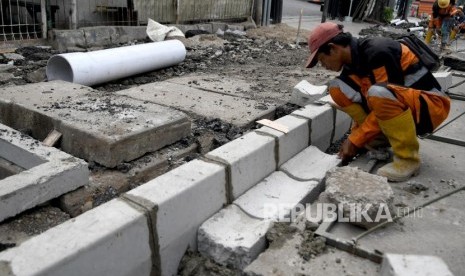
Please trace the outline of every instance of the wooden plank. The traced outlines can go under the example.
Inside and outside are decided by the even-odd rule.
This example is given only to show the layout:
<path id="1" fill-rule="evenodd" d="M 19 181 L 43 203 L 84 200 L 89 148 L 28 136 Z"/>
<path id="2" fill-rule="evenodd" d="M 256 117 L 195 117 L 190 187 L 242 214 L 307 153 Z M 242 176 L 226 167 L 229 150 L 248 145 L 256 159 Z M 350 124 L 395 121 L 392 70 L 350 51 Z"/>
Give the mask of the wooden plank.
<path id="1" fill-rule="evenodd" d="M 52 130 L 44 140 L 42 143 L 43 145 L 51 147 L 55 145 L 60 138 L 61 138 L 62 134 L 54 129 L 55 130 Z"/>
<path id="2" fill-rule="evenodd" d="M 281 124 L 274 121 L 272 121 L 267 119 L 263 119 L 255 122 L 258 123 L 258 124 L 266 126 L 281 132 L 285 133 L 285 134 L 289 132 L 289 129 L 285 126 Z"/>

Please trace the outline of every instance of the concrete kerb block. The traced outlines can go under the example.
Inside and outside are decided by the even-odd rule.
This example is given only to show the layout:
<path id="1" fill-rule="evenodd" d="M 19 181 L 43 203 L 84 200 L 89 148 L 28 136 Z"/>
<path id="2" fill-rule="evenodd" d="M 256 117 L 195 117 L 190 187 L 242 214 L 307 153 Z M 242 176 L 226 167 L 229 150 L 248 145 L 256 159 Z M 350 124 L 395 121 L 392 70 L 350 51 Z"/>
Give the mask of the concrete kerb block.
<path id="1" fill-rule="evenodd" d="M 434 72 L 433 75 L 441 86 L 441 91 L 444 92 L 448 90 L 451 85 L 452 87 L 452 72 Z"/>
<path id="2" fill-rule="evenodd" d="M 300 181 L 293 179 L 281 171 L 277 171 L 269 176 L 249 190 L 232 203 L 238 206 L 251 217 L 277 221 L 288 221 L 295 218 L 297 213 L 303 211 L 304 209 L 295 210 L 299 203 L 309 203 L 317 198 L 319 193 L 318 182 L 313 180 L 307 181 Z M 294 213 L 293 217 L 290 217 L 292 211 Z"/>
<path id="3" fill-rule="evenodd" d="M 147 26 L 114 26 L 115 32 L 110 35 L 111 42 L 117 44 L 124 44 L 135 40 L 139 41 L 143 41 L 147 38 L 146 27 Z"/>
<path id="4" fill-rule="evenodd" d="M 288 127 L 289 133 L 284 133 L 269 127 L 263 127 L 255 132 L 261 133 L 265 133 L 277 138 L 278 148 L 278 166 L 282 165 L 285 162 L 291 158 L 299 152 L 304 149 L 309 145 L 310 137 L 310 133 L 308 121 L 307 119 L 294 117 L 288 115 L 275 120 L 275 122 L 287 127 Z"/>
<path id="5" fill-rule="evenodd" d="M 182 25 L 174 24 L 176 25 L 171 25 L 169 26 L 174 26 L 178 28 L 180 30 L 185 34 L 188 30 L 198 30 L 198 26 L 196 25 Z"/>
<path id="6" fill-rule="evenodd" d="M 89 170 L 86 162 L 51 147 L 44 146 L 37 141 L 19 132 L 0 124 L 0 157 L 23 169 L 23 171 L 0 180 L 0 221 L 66 193 L 85 185 L 89 182 Z"/>
<path id="7" fill-rule="evenodd" d="M 0 253 L 0 273 L 10 270 L 11 275 L 45 275 L 50 276 L 67 275 L 71 276 L 86 275 L 150 275 L 152 267 L 152 254 L 150 246 L 150 234 L 146 215 L 132 206 L 119 199 L 115 199 L 85 213 L 24 242 L 19 246 Z"/>
<path id="8" fill-rule="evenodd" d="M 229 202 L 231 202 L 264 178 L 276 170 L 277 164 L 277 157 L 275 153 L 275 138 L 254 132 L 251 132 L 216 149 L 204 156 L 207 158 L 222 163 L 228 166 L 230 171 L 228 193 Z"/>
<path id="9" fill-rule="evenodd" d="M 440 258 L 436 256 L 405 255 L 385 253 L 383 256 L 383 260 L 380 275 L 383 276 L 429 276 L 453 276 L 453 273 L 449 269 L 446 263 Z"/>
<path id="10" fill-rule="evenodd" d="M 86 39 L 83 30 L 54 30 L 49 31 L 49 35 L 51 39 L 51 45 L 53 48 L 63 52 L 71 48 L 76 47 L 87 48 Z"/>
<path id="11" fill-rule="evenodd" d="M 198 31 L 199 30 L 201 30 L 206 31 L 211 34 L 212 32 L 213 34 L 213 29 L 212 24 L 197 24 Z"/>
<path id="12" fill-rule="evenodd" d="M 201 254 L 210 258 L 223 265 L 231 265 L 236 268 L 242 269 L 252 262 L 259 254 L 265 250 L 266 244 L 265 234 L 272 225 L 272 221 L 268 220 L 262 220 L 250 217 L 237 206 L 230 205 L 216 214 L 201 225 L 198 232 L 198 249 Z"/>
<path id="13" fill-rule="evenodd" d="M 312 104 L 306 106 L 303 108 L 295 111 L 291 114 L 298 117 L 308 119 L 310 126 L 310 144 L 315 146 L 324 152 L 331 145 L 334 128 L 334 113 L 332 109 L 329 105 L 316 105 Z"/>
<path id="14" fill-rule="evenodd" d="M 334 127 L 334 131 L 333 136 L 331 142 L 333 143 L 336 141 L 340 140 L 349 130 L 352 124 L 352 120 L 350 116 L 341 110 L 338 106 L 333 100 L 330 95 L 327 95 L 317 100 L 321 103 L 326 103 L 326 105 L 331 106 L 333 110 L 335 120 Z"/>
<path id="15" fill-rule="evenodd" d="M 227 26 L 227 24 L 218 22 L 213 22 L 209 23 L 212 25 L 212 33 L 215 34 L 220 30 L 224 32 L 226 30 Z"/>
<path id="16" fill-rule="evenodd" d="M 111 45 L 112 43 L 111 36 L 115 37 L 115 36 L 117 32 L 115 28 L 114 27 L 104 26 L 101 26 L 97 27 L 90 27 L 80 28 L 83 30 L 86 41 L 86 44 L 87 48 L 94 47 L 99 47 Z"/>
<path id="17" fill-rule="evenodd" d="M 309 146 L 291 159 L 282 165 L 279 169 L 280 170 L 286 173 L 295 179 L 302 181 L 314 180 L 320 183 L 322 182 L 325 176 L 327 171 L 339 165 L 341 160 L 335 155 L 330 155 L 320 151 L 317 147 L 313 146 Z"/>
<path id="18" fill-rule="evenodd" d="M 310 84 L 307 80 L 303 80 L 297 84 L 293 89 L 292 93 L 291 98 L 289 102 L 300 106 L 304 106 L 312 103 L 316 100 L 324 96 L 327 90 L 327 85 L 317 86 Z"/>
<path id="19" fill-rule="evenodd" d="M 226 170 L 224 166 L 199 160 L 194 160 L 175 169 L 127 193 L 122 197 L 141 206 L 150 212 L 156 247 L 154 254 L 158 264 L 156 275 L 176 275 L 179 263 L 186 250 L 190 248 L 196 250 L 197 230 L 202 223 L 221 209 L 226 203 Z"/>

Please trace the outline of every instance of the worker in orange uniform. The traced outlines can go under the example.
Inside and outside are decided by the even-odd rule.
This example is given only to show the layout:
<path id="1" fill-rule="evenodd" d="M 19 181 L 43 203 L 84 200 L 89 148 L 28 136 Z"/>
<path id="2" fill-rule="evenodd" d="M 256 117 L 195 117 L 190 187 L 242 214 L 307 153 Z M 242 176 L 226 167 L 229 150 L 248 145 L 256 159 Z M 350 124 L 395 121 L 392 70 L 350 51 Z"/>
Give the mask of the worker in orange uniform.
<path id="1" fill-rule="evenodd" d="M 455 39 L 456 34 L 456 30 L 453 29 L 455 21 L 453 17 L 457 11 L 455 4 L 455 0 L 436 0 L 433 5 L 432 10 L 432 17 L 429 22 L 428 26 L 428 30 L 424 41 L 428 44 L 430 43 L 435 30 L 441 30 L 441 50 L 448 50 L 449 39 Z"/>
<path id="2" fill-rule="evenodd" d="M 377 37 L 358 39 L 352 37 L 350 33 L 343 32 L 343 26 L 330 22 L 319 24 L 309 35 L 308 42 L 311 54 L 307 62 L 307 67 L 312 69 L 319 61 L 326 69 L 337 72 L 341 71 L 340 75 L 329 82 L 329 92 L 332 98 L 356 123 L 349 136 L 342 144 L 338 155 L 344 160 L 350 160 L 357 154 L 359 149 L 363 148 L 382 133 L 386 136 L 393 150 L 394 156 L 393 162 L 387 164 L 379 169 L 377 174 L 387 177 L 391 181 L 404 181 L 417 174 L 420 167 L 418 135 L 432 132 L 436 128 L 447 118 L 450 108 L 450 100 L 441 90 L 440 85 L 429 70 L 421 64 L 418 58 L 407 46 L 389 38 Z"/>

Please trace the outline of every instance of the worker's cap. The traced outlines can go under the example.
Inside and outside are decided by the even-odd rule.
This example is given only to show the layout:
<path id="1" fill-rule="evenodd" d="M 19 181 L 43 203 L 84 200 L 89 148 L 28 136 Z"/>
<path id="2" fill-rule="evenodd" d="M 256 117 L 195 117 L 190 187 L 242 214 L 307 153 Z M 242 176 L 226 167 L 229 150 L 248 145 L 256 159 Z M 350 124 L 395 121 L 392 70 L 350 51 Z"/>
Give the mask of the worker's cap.
<path id="1" fill-rule="evenodd" d="M 449 6 L 450 2 L 450 0 L 438 0 L 438 6 L 441 8 L 447 8 Z"/>
<path id="2" fill-rule="evenodd" d="M 339 34 L 343 32 L 342 28 L 339 27 L 339 25 L 331 22 L 325 22 L 317 26 L 310 34 L 308 38 L 308 43 L 310 51 L 310 56 L 306 64 L 306 68 L 311 68 L 315 66 L 317 62 L 316 55 L 320 47 L 326 43 Z"/>

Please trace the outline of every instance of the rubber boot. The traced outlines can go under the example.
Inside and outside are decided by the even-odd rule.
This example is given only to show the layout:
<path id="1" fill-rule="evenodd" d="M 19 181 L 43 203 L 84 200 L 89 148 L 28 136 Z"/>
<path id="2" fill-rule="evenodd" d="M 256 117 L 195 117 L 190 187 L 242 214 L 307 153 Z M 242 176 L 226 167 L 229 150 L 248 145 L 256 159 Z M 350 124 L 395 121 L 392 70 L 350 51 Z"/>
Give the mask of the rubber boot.
<path id="1" fill-rule="evenodd" d="M 427 32 L 425 39 L 425 43 L 427 44 L 431 44 L 430 43 L 432 39 L 433 34 L 433 30 L 429 29 Z"/>
<path id="2" fill-rule="evenodd" d="M 456 37 L 457 31 L 453 29 L 450 34 L 450 41 L 453 41 Z"/>
<path id="3" fill-rule="evenodd" d="M 408 109 L 398 116 L 388 120 L 378 120 L 379 126 L 390 142 L 394 155 L 394 161 L 385 165 L 378 170 L 377 174 L 383 176 L 387 177 L 389 181 L 398 182 L 403 181 L 407 181 L 410 177 L 418 174 L 420 166 L 419 153 L 419 145 L 416 134 L 415 124 L 410 109 Z"/>

